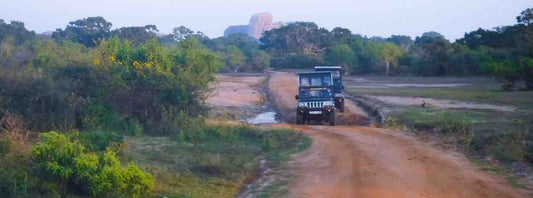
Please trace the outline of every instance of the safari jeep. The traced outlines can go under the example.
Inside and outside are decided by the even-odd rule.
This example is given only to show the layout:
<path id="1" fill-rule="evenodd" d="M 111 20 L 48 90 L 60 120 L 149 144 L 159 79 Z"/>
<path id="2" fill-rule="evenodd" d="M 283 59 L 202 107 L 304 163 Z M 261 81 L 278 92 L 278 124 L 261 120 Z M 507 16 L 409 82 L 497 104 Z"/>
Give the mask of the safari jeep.
<path id="1" fill-rule="evenodd" d="M 299 82 L 299 94 L 295 96 L 298 101 L 296 116 L 296 124 L 303 124 L 310 121 L 323 121 L 327 122 L 331 125 L 336 125 L 336 111 L 334 103 L 334 99 L 332 94 L 331 87 L 333 83 L 332 78 L 332 72 L 314 72 L 312 73 L 302 73 L 298 74 Z"/>
<path id="2" fill-rule="evenodd" d="M 344 88 L 342 80 L 342 76 L 344 72 L 344 71 L 341 66 L 315 66 L 314 69 L 318 72 L 323 72 L 328 71 L 332 73 L 332 81 L 333 79 L 332 90 L 333 94 L 336 108 L 340 110 L 338 111 L 344 112 L 345 106 L 345 97 L 343 92 Z"/>

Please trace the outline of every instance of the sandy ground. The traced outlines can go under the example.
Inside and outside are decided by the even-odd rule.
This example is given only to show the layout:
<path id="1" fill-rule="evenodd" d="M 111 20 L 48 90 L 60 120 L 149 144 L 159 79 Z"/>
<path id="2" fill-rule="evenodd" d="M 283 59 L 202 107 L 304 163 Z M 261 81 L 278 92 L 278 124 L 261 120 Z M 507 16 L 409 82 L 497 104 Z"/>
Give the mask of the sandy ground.
<path id="1" fill-rule="evenodd" d="M 407 106 L 421 106 L 424 102 L 426 106 L 430 107 L 445 108 L 468 109 L 483 109 L 500 111 L 513 112 L 517 110 L 517 108 L 512 106 L 504 105 L 499 105 L 485 104 L 465 102 L 458 101 L 452 100 L 440 100 L 431 98 L 415 97 L 410 97 L 388 96 L 373 96 L 369 95 L 365 97 L 375 99 L 384 103 L 389 104 Z"/>
<path id="2" fill-rule="evenodd" d="M 289 166 L 294 178 L 289 185 L 289 197 L 407 197 L 411 198 L 422 197 L 440 198 L 471 197 L 492 197 L 496 198 L 511 197 L 532 197 L 522 190 L 511 188 L 504 179 L 482 171 L 460 154 L 453 151 L 443 151 L 399 133 L 377 128 L 350 126 L 336 126 L 277 124 L 272 127 L 282 127 L 295 129 L 310 135 L 313 141 L 311 148 L 292 157 Z M 274 96 L 279 109 L 282 114 L 290 113 L 282 116 L 289 121 L 296 105 L 294 97 L 297 84 L 294 75 L 286 73 L 272 72 L 270 77 L 269 84 L 270 94 Z"/>
<path id="3" fill-rule="evenodd" d="M 214 90 L 212 94 L 207 98 L 207 103 L 213 106 L 222 107 L 255 107 L 260 105 L 263 103 L 264 99 L 263 95 L 259 92 L 262 80 L 265 78 L 261 76 L 237 76 L 217 75 L 217 81 L 212 87 Z"/>

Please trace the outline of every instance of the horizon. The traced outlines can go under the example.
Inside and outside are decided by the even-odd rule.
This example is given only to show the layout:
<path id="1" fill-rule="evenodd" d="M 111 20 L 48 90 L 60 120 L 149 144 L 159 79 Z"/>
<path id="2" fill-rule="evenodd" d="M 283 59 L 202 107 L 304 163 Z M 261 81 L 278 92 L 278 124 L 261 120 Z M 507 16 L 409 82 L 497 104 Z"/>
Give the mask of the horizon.
<path id="1" fill-rule="evenodd" d="M 450 2 L 426 1 L 393 2 L 386 1 L 372 2 L 351 2 L 340 0 L 327 1 L 327 7 L 323 1 L 307 1 L 299 0 L 288 2 L 277 0 L 259 3 L 240 0 L 234 0 L 222 2 L 209 0 L 190 2 L 177 2 L 162 0 L 155 3 L 136 0 L 127 2 L 98 0 L 90 2 L 71 2 L 63 0 L 55 0 L 48 2 L 36 2 L 29 0 L 23 0 L 16 2 L 4 2 L 4 6 L 0 7 L 1 19 L 8 23 L 12 21 L 19 21 L 24 22 L 26 28 L 40 34 L 49 31 L 54 31 L 58 28 L 64 29 L 69 21 L 95 16 L 101 16 L 113 24 L 112 29 L 130 26 L 142 26 L 150 24 L 156 25 L 160 33 L 166 34 L 171 33 L 172 28 L 182 25 L 196 31 L 200 31 L 212 38 L 220 37 L 228 26 L 248 24 L 250 17 L 254 14 L 264 12 L 271 13 L 274 21 L 291 22 L 303 21 L 316 23 L 320 27 L 330 30 L 336 27 L 349 28 L 353 34 L 359 34 L 370 37 L 389 37 L 393 35 L 407 35 L 413 39 L 425 32 L 434 31 L 441 33 L 451 42 L 463 37 L 465 33 L 481 28 L 485 29 L 516 24 L 516 18 L 522 10 L 533 5 L 524 1 L 514 0 L 503 2 L 498 1 L 466 2 L 455 0 Z"/>

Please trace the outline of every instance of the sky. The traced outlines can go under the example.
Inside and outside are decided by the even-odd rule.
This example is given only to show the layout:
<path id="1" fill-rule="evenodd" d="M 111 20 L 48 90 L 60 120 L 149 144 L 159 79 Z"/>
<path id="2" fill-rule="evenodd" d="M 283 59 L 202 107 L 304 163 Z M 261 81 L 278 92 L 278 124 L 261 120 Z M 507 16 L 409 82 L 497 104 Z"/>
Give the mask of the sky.
<path id="1" fill-rule="evenodd" d="M 263 12 L 269 12 L 273 15 L 274 21 L 282 21 L 286 22 L 303 21 L 314 22 L 319 26 L 330 30 L 336 27 L 342 27 L 350 29 L 354 34 L 388 37 L 392 35 L 407 35 L 413 38 L 429 31 L 436 31 L 453 41 L 478 28 L 490 29 L 497 26 L 512 25 L 516 23 L 516 17 L 524 10 L 529 7 L 533 7 L 533 0 L 365 0 L 223 0 L 93 0 L 89 1 L 75 0 L 0 0 L 0 19 L 7 21 L 16 20 L 24 22 L 27 29 L 33 30 L 38 33 L 63 28 L 71 21 L 92 16 L 101 16 L 113 24 L 113 28 L 118 28 L 126 26 L 143 26 L 149 24 L 155 24 L 162 33 L 170 33 L 173 28 L 183 25 L 195 31 L 201 31 L 212 38 L 222 36 L 226 27 L 230 25 L 242 25 L 247 24 L 252 14 Z"/>

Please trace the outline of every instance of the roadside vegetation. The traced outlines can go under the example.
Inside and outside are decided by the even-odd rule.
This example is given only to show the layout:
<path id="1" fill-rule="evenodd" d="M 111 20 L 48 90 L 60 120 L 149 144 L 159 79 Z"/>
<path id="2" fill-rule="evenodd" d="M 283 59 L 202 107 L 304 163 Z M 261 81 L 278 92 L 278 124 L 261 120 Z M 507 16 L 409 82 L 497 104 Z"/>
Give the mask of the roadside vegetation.
<path id="1" fill-rule="evenodd" d="M 255 179 L 257 165 L 260 160 L 266 160 L 266 166 L 272 169 L 279 167 L 287 160 L 290 154 L 301 150 L 308 146 L 305 142 L 306 137 L 301 134 L 281 129 L 260 130 L 247 126 L 234 126 L 215 125 L 204 128 L 200 131 L 191 131 L 173 138 L 165 137 L 128 137 L 127 146 L 123 153 L 126 158 L 134 161 L 154 174 L 158 181 L 151 196 L 156 197 L 236 197 L 241 191 L 244 185 Z"/>
<path id="2" fill-rule="evenodd" d="M 301 149 L 305 139 L 301 134 L 285 130 L 262 130 L 246 126 L 206 125 L 208 108 L 205 104 L 205 99 L 210 91 L 209 85 L 215 80 L 214 74 L 224 67 L 224 59 L 204 46 L 200 35 L 177 37 L 171 42 L 153 37 L 155 26 L 123 28 L 110 31 L 111 24 L 99 16 L 71 22 L 66 29 L 55 32 L 51 39 L 38 37 L 18 22 L 0 25 L 0 135 L 0 194 L 5 197 L 147 197 L 236 197 L 245 184 L 253 179 L 258 161 L 263 156 L 271 166 L 277 166 L 287 160 L 290 154 Z"/>

